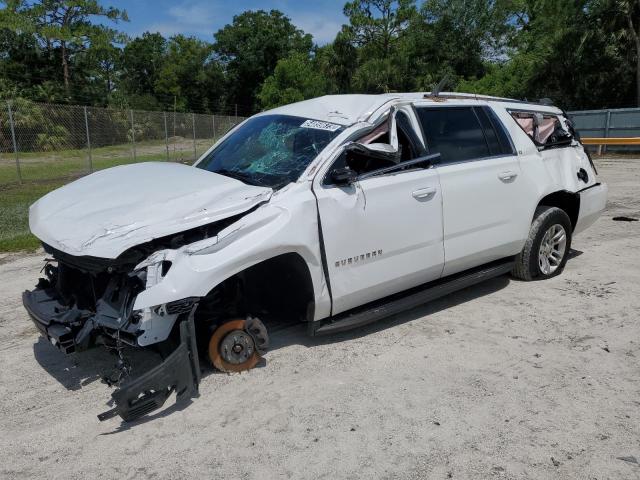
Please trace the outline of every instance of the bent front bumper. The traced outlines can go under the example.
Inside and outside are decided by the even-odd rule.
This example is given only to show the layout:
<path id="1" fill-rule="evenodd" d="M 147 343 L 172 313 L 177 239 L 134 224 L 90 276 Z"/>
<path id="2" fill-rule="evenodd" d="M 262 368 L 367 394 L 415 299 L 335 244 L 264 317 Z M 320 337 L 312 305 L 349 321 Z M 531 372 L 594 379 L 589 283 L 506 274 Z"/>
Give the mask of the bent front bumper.
<path id="1" fill-rule="evenodd" d="M 116 407 L 97 416 L 102 421 L 118 415 L 125 421 L 132 421 L 161 407 L 172 392 L 176 392 L 176 402 L 198 396 L 198 387 L 201 375 L 193 322 L 194 305 L 188 318 L 180 323 L 180 344 L 164 361 L 147 372 L 135 378 L 129 378 L 111 394 Z M 95 326 L 94 313 L 86 310 L 65 306 L 59 302 L 53 289 L 37 288 L 32 291 L 25 291 L 22 296 L 24 306 L 35 325 L 45 338 L 63 352 L 67 354 L 86 349 L 90 344 Z"/>
<path id="2" fill-rule="evenodd" d="M 90 332 L 93 328 L 93 324 L 90 319 L 93 313 L 73 307 L 69 308 L 59 303 L 52 289 L 37 288 L 32 291 L 25 291 L 22 295 L 23 304 L 33 322 L 43 336 L 64 353 L 68 354 L 88 348 L 90 337 Z"/>

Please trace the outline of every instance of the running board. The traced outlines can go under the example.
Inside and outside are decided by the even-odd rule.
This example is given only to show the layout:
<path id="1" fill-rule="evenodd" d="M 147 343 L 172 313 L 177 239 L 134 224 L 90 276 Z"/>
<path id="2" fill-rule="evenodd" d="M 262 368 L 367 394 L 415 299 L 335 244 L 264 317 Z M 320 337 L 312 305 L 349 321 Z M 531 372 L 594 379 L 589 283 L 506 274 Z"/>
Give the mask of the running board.
<path id="1" fill-rule="evenodd" d="M 428 302 L 481 282 L 488 279 L 509 273 L 514 265 L 514 258 L 491 263 L 466 272 L 438 280 L 410 290 L 406 293 L 391 296 L 346 314 L 315 322 L 309 322 L 309 332 L 311 336 L 318 336 L 342 332 L 363 326 L 398 313 L 412 309 Z"/>

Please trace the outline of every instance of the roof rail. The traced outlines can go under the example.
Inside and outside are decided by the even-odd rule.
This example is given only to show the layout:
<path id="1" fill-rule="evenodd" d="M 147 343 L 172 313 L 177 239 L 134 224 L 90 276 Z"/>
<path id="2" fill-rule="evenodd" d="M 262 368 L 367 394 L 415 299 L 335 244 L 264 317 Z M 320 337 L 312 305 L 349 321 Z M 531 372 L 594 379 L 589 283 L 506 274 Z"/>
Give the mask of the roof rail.
<path id="1" fill-rule="evenodd" d="M 430 92 L 424 94 L 423 98 L 438 101 L 449 99 L 468 99 L 489 101 L 510 103 L 531 104 L 546 106 L 554 106 L 552 101 L 547 98 L 542 98 L 539 102 L 523 100 L 519 100 L 499 97 L 495 97 L 483 95 L 471 94 L 449 93 L 440 93 L 434 92 L 434 94 Z"/>

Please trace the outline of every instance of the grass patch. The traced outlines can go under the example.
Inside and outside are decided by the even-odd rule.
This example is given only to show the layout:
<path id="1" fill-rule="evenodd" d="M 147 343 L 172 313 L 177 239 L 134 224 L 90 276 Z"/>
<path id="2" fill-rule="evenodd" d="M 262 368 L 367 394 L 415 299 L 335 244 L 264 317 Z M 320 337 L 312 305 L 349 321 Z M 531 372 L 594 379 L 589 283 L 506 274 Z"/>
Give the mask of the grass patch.
<path id="1" fill-rule="evenodd" d="M 5 187 L 0 190 L 0 252 L 27 250 L 36 250 L 40 245 L 40 241 L 29 232 L 28 221 L 28 209 L 31 204 L 47 193 L 63 185 L 64 180 L 40 184 L 18 185 Z"/>
<path id="2" fill-rule="evenodd" d="M 30 205 L 47 193 L 78 177 L 88 173 L 88 155 L 86 150 L 64 150 L 53 152 L 20 153 L 20 159 L 22 176 L 25 183 L 19 185 L 15 164 L 9 155 L 4 155 L 0 164 L 0 252 L 7 252 L 38 249 L 40 241 L 30 234 L 28 226 L 28 209 Z M 92 149 L 92 166 L 95 171 L 119 165 L 149 161 L 167 161 L 166 147 L 164 142 L 150 141 L 136 143 L 136 156 L 134 161 L 131 145 L 127 144 Z M 169 160 L 193 162 L 193 141 L 177 140 L 169 143 Z M 201 154 L 212 144 L 213 140 L 197 139 L 197 153 Z"/>
<path id="3" fill-rule="evenodd" d="M 146 141 L 136 143 L 136 154 L 134 159 L 132 145 L 125 144 L 96 148 L 92 148 L 92 167 L 93 171 L 124 164 L 152 161 L 174 161 L 191 163 L 194 158 L 193 140 L 179 138 L 170 142 L 168 156 L 165 141 Z M 28 152 L 19 154 L 21 175 L 24 181 L 45 181 L 67 177 L 76 177 L 89 173 L 88 151 L 84 149 L 70 149 L 50 152 Z M 0 185 L 14 184 L 18 182 L 17 170 L 13 154 L 2 154 L 0 165 Z M 196 144 L 196 155 L 201 155 L 214 143 L 214 139 L 197 139 Z"/>

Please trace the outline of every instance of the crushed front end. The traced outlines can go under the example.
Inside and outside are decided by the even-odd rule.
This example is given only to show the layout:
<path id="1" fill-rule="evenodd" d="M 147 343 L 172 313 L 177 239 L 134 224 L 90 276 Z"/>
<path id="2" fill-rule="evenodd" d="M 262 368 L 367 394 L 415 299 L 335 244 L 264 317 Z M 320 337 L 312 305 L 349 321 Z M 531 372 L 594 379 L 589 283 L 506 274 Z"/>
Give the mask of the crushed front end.
<path id="1" fill-rule="evenodd" d="M 136 296 L 157 279 L 150 276 L 163 276 L 172 264 L 162 260 L 152 264 L 139 263 L 149 253 L 133 250 L 115 259 L 69 255 L 45 244 L 45 251 L 51 256 L 43 268 L 44 278 L 40 278 L 35 290 L 23 292 L 23 303 L 37 328 L 53 345 L 66 354 L 83 351 L 96 345 L 103 345 L 118 354 L 122 361 L 122 349 L 127 346 L 138 347 L 162 342 L 170 343 L 170 335 L 178 346 L 158 365 L 142 375 L 129 375 L 130 366 L 120 360 L 120 372 L 114 381 L 118 387 L 112 394 L 115 405 L 113 409 L 99 416 L 100 421 L 118 414 L 127 422 L 162 406 L 167 397 L 175 390 L 179 400 L 197 395 L 200 372 L 193 328 L 193 314 L 198 298 L 191 298 L 140 311 L 133 309 Z M 148 338 L 148 329 L 153 324 L 153 338 Z"/>

